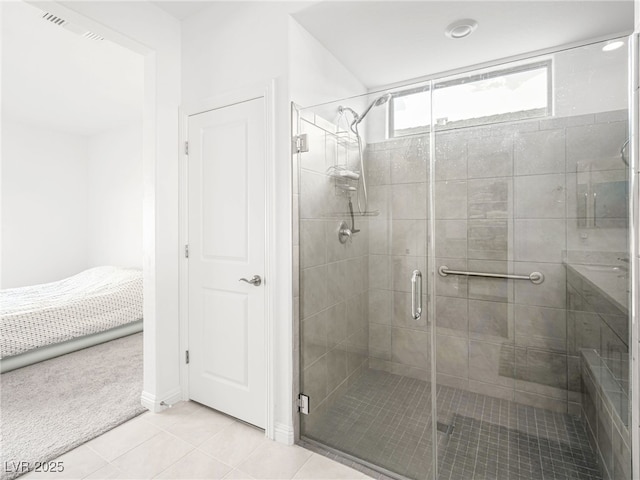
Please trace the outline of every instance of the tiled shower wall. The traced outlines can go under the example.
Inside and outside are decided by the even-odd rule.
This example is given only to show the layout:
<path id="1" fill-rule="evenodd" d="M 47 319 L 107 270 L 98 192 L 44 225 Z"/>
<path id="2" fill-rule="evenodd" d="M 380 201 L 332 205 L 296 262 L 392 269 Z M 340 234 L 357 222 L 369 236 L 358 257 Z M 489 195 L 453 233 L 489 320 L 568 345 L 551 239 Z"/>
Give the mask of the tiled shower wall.
<path id="1" fill-rule="evenodd" d="M 312 116 L 301 119 L 301 133 L 307 133 L 309 151 L 301 154 L 299 168 L 294 169 L 294 199 L 294 219 L 298 219 L 298 226 L 294 225 L 294 232 L 299 232 L 299 237 L 294 236 L 294 301 L 299 306 L 301 391 L 310 397 L 311 415 L 303 417 L 308 428 L 342 391 L 356 379 L 367 365 L 369 329 L 367 318 L 368 292 L 368 217 L 355 216 L 356 228 L 360 229 L 347 244 L 341 244 L 338 239 L 339 224 L 343 220 L 351 226 L 347 193 L 335 185 L 339 182 L 326 173 L 335 165 L 347 166 L 352 169 L 359 170 L 357 144 L 351 136 L 336 133 L 336 127 L 318 116 Z M 357 199 L 352 192 L 352 202 L 357 212 Z"/>
<path id="2" fill-rule="evenodd" d="M 584 176 L 623 172 L 618 152 L 627 135 L 626 110 L 574 117 L 548 119 L 438 132 L 436 138 L 435 200 L 436 269 L 443 264 L 452 269 L 525 274 L 538 270 L 546 276 L 543 285 L 523 281 L 436 275 L 437 379 L 442 384 L 558 411 L 580 414 L 580 359 L 575 347 L 576 326 L 566 312 L 566 271 L 564 263 L 566 256 L 588 258 L 603 251 L 626 251 L 626 228 L 614 223 L 586 229 L 578 196 Z M 372 205 L 382 213 L 370 220 L 369 257 L 369 367 L 428 379 L 430 350 L 426 319 L 416 324 L 408 314 L 411 269 L 418 268 L 426 273 L 427 173 L 429 139 L 426 135 L 368 145 L 366 152 Z"/>

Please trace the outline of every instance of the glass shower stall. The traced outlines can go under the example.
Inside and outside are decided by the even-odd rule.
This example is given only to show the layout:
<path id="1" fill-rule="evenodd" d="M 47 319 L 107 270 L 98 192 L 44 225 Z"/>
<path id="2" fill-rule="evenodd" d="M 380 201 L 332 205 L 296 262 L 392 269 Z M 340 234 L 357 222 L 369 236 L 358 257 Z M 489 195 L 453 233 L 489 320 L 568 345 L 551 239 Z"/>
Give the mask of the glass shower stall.
<path id="1" fill-rule="evenodd" d="M 300 151 L 294 155 L 294 301 L 300 389 L 309 412 L 299 416 L 299 442 L 393 478 L 428 479 L 631 478 L 629 342 L 629 176 L 628 49 L 608 50 L 603 42 L 384 90 L 320 105 L 294 109 L 294 132 Z"/>

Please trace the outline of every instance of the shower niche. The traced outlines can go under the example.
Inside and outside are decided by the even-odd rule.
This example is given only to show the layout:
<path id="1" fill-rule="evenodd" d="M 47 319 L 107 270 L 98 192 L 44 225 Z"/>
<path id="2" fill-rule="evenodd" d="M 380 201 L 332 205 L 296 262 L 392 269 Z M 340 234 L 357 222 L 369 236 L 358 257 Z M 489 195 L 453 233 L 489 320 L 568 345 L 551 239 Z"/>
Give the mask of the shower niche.
<path id="1" fill-rule="evenodd" d="M 310 414 L 298 416 L 298 442 L 393 478 L 627 478 L 630 473 L 628 315 L 628 213 L 626 206 L 628 167 L 619 154 L 628 135 L 626 54 L 606 58 L 599 44 L 509 63 L 315 106 L 295 109 L 294 135 L 306 135 L 308 150 L 294 155 L 294 300 L 299 357 L 299 391 L 310 398 Z M 539 89 L 536 101 L 510 112 L 520 87 L 524 93 Z M 607 65 L 610 80 L 600 83 L 598 72 Z M 616 95 L 598 95 L 602 88 L 619 89 Z M 601 282 L 602 275 L 615 275 L 614 281 Z M 585 106 L 582 98 L 601 99 Z"/>

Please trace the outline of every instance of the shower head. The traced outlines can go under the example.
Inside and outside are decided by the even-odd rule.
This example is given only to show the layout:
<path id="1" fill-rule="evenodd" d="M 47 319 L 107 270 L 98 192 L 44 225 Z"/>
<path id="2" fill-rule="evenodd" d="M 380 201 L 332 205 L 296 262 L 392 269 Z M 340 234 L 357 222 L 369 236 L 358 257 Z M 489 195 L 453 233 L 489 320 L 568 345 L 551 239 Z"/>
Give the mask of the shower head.
<path id="1" fill-rule="evenodd" d="M 339 106 L 338 110 L 341 114 L 345 111 L 349 111 L 353 116 L 353 120 L 350 125 L 351 129 L 355 132 L 355 127 L 360 123 L 373 107 L 381 106 L 389 101 L 391 97 L 391 93 L 387 93 L 378 97 L 372 102 L 368 106 L 363 112 L 362 114 L 359 114 L 349 107 Z"/>
<path id="2" fill-rule="evenodd" d="M 355 125 L 359 124 L 374 106 L 377 107 L 382 105 L 388 102 L 391 97 L 391 93 L 387 93 L 377 98 L 372 102 L 368 106 L 361 115 L 357 116 L 354 120 Z"/>

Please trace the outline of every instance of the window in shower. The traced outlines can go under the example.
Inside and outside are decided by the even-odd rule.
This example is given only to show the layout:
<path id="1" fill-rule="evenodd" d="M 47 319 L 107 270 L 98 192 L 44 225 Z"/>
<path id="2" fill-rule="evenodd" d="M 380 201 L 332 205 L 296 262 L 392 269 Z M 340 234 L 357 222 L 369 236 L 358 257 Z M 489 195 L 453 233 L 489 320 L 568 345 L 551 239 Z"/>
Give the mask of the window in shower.
<path id="1" fill-rule="evenodd" d="M 508 121 L 513 121 L 550 115 L 552 111 L 551 79 L 552 69 L 551 60 L 504 69 L 492 71 L 439 83 L 434 86 L 439 100 L 432 110 L 436 129 L 441 130 Z M 397 137 L 427 132 L 431 116 L 428 87 L 396 92 L 392 97 L 389 116 L 389 137 Z"/>

